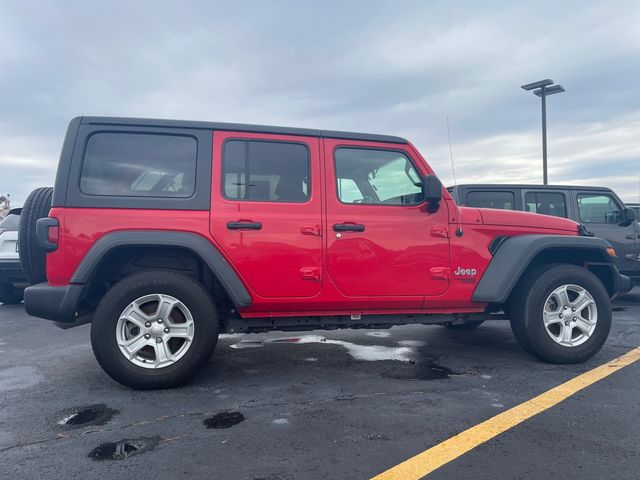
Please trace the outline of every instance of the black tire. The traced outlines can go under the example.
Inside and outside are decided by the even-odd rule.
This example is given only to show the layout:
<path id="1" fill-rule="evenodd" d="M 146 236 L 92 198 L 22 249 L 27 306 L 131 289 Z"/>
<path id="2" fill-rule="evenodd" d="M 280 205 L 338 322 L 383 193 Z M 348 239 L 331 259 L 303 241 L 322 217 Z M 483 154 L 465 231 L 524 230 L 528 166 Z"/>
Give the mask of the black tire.
<path id="1" fill-rule="evenodd" d="M 448 329 L 456 331 L 467 331 L 475 329 L 485 322 L 483 320 L 478 320 L 474 321 L 468 321 L 464 323 L 458 324 L 454 324 L 449 322 L 442 324 Z"/>
<path id="2" fill-rule="evenodd" d="M 36 246 L 36 223 L 38 219 L 47 217 L 51 208 L 53 188 L 49 187 L 41 187 L 32 191 L 25 201 L 20 217 L 18 237 L 19 253 L 20 260 L 23 272 L 27 280 L 30 284 L 34 284 L 46 281 L 46 252 Z"/>
<path id="3" fill-rule="evenodd" d="M 571 264 L 552 264 L 539 267 L 526 274 L 513 292 L 509 305 L 511 328 L 518 342 L 525 351 L 541 360 L 549 363 L 562 364 L 580 363 L 592 357 L 601 349 L 609 334 L 612 316 L 611 303 L 607 290 L 599 279 L 587 269 Z M 564 346 L 554 341 L 545 329 L 542 312 L 546 301 L 556 288 L 569 284 L 574 284 L 587 290 L 592 296 L 597 308 L 597 321 L 595 329 L 589 338 L 582 345 L 572 346 Z"/>
<path id="4" fill-rule="evenodd" d="M 23 299 L 23 289 L 16 288 L 12 285 L 2 282 L 4 283 L 0 283 L 0 303 L 5 304 L 19 304 Z"/>
<path id="5" fill-rule="evenodd" d="M 219 322 L 214 304 L 211 296 L 200 283 L 189 277 L 171 271 L 148 271 L 129 276 L 111 288 L 100 302 L 94 314 L 91 330 L 91 342 L 96 359 L 108 375 L 123 385 L 136 389 L 171 388 L 185 383 L 191 379 L 209 359 L 216 345 L 219 331 Z M 192 314 L 195 328 L 193 342 L 183 357 L 165 368 L 149 369 L 135 365 L 122 354 L 117 343 L 116 328 L 120 315 L 129 304 L 140 297 L 156 293 L 167 294 L 181 301 Z"/>

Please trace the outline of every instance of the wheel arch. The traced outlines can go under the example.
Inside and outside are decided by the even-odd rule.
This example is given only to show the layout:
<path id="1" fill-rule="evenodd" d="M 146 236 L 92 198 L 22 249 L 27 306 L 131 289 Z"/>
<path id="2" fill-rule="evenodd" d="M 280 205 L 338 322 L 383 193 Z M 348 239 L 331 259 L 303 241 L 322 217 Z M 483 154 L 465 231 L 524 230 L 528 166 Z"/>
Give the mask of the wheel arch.
<path id="1" fill-rule="evenodd" d="M 505 239 L 499 246 L 472 295 L 473 301 L 503 304 L 507 301 L 512 291 L 526 272 L 541 265 L 553 263 L 569 263 L 590 269 L 602 282 L 611 296 L 618 290 L 616 283 L 617 270 L 606 250 L 610 245 L 606 240 L 592 237 L 549 235 L 521 235 Z"/>
<path id="2" fill-rule="evenodd" d="M 219 251 L 209 240 L 197 234 L 186 232 L 174 232 L 150 230 L 133 230 L 108 233 L 96 241 L 84 257 L 71 278 L 71 283 L 76 284 L 94 285 L 127 271 L 140 271 L 150 269 L 166 268 L 193 276 L 208 283 L 217 282 L 223 289 L 230 300 L 236 308 L 251 306 L 252 301 L 251 296 L 238 275 Z"/>

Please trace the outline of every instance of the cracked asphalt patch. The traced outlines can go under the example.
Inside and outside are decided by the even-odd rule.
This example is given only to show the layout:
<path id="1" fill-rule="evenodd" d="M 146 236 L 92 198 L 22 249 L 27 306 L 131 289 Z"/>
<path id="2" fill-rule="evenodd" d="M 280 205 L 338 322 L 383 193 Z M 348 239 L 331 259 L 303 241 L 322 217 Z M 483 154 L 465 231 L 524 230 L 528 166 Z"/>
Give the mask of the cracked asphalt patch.
<path id="1" fill-rule="evenodd" d="M 108 478 L 325 479 L 355 479 L 371 477 L 465 429 L 640 345 L 640 288 L 616 302 L 611 336 L 600 354 L 585 364 L 560 366 L 542 364 L 527 356 L 517 345 L 506 322 L 489 322 L 472 332 L 455 332 L 436 326 L 405 326 L 387 330 L 284 333 L 222 337 L 207 367 L 186 387 L 159 391 L 133 391 L 114 382 L 97 366 L 90 348 L 88 325 L 65 331 L 46 321 L 28 317 L 20 306 L 0 306 L 2 352 L 0 356 L 0 478 Z M 627 478 L 640 467 L 639 411 L 640 367 L 632 366 L 589 388 L 575 397 L 432 473 L 433 478 L 539 478 L 552 474 L 551 458 L 563 478 Z M 235 423 L 228 428 L 207 428 L 203 422 L 223 413 L 217 420 Z M 328 341 L 290 342 L 273 340 L 307 337 L 318 336 Z M 57 423 L 83 413 L 71 429 Z M 95 421 L 90 418 L 103 407 L 113 414 Z M 259 348 L 230 348 L 244 340 Z M 111 461 L 95 461 L 88 455 L 95 452 Z"/>

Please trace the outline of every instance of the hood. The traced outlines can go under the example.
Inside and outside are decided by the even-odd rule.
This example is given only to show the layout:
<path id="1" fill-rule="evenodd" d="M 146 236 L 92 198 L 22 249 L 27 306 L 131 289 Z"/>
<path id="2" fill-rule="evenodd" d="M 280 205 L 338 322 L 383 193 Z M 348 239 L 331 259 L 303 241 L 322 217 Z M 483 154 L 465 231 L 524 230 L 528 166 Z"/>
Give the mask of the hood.
<path id="1" fill-rule="evenodd" d="M 571 220 L 565 218 L 518 211 L 482 208 L 480 209 L 475 209 L 479 215 L 483 224 L 488 225 L 526 227 L 570 231 L 576 233 L 579 224 Z M 468 211 L 473 209 L 464 209 Z M 465 214 L 463 212 L 463 220 Z"/>

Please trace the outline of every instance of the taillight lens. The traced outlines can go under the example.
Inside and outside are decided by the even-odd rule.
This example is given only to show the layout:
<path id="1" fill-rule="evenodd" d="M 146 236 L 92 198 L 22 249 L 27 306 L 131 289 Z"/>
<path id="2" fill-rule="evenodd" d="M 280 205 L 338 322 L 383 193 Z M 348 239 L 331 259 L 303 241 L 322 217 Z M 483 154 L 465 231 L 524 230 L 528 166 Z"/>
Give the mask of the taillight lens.
<path id="1" fill-rule="evenodd" d="M 57 226 L 49 226 L 47 234 L 47 241 L 53 244 L 57 244 L 59 239 L 59 227 Z"/>

